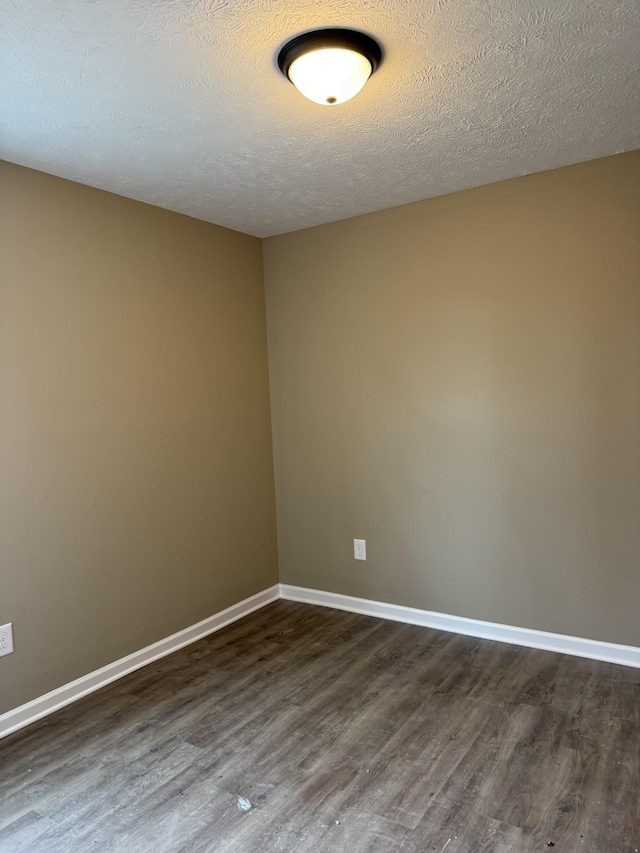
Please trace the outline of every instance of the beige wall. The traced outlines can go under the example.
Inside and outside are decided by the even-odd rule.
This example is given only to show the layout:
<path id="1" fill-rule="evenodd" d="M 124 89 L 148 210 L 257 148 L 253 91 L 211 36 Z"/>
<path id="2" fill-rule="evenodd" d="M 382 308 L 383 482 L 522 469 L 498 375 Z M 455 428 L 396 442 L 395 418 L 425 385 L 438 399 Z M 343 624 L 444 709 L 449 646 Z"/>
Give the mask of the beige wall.
<path id="1" fill-rule="evenodd" d="M 277 572 L 261 250 L 260 240 L 9 164 L 0 165 L 0 622 L 13 621 L 16 652 L 0 660 L 0 713 L 210 615 L 277 582 Z"/>
<path id="2" fill-rule="evenodd" d="M 264 248 L 281 581 L 454 614 L 630 644 L 640 644 L 640 152 L 635 152 L 502 183 L 266 240 Z M 352 560 L 352 538 L 367 539 L 368 562 Z"/>
<path id="3" fill-rule="evenodd" d="M 264 241 L 281 581 L 461 615 L 640 645 L 640 153 L 636 152 L 494 185 Z M 9 164 L 0 164 L 0 622 L 14 622 L 16 653 L 0 660 L 0 713 L 180 629 L 276 582 L 277 575 L 261 246 L 254 238 Z M 352 538 L 367 538 L 368 562 L 352 560 Z"/>

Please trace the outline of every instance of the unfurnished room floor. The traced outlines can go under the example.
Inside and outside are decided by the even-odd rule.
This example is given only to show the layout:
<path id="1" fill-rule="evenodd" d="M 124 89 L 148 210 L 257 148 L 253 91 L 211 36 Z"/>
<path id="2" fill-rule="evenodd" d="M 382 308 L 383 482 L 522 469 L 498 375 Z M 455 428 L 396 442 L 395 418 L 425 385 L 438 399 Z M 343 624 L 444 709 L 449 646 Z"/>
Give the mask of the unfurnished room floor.
<path id="1" fill-rule="evenodd" d="M 0 742 L 0 850 L 55 853 L 83 851 L 144 851 L 197 853 L 201 851 L 433 851 L 439 853 L 555 850 L 559 853 L 633 853 L 640 845 L 640 686 L 637 670 L 294 603 L 280 601 L 78 702 Z"/>

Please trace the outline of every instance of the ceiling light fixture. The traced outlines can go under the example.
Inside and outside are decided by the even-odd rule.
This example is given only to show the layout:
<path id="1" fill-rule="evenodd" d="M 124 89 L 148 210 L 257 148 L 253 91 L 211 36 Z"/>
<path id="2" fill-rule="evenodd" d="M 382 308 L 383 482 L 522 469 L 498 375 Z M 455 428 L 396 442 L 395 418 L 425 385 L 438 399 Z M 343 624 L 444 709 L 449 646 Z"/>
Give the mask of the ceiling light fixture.
<path id="1" fill-rule="evenodd" d="M 359 92 L 382 61 L 382 52 L 379 44 L 371 37 L 359 31 L 345 29 L 329 28 L 304 33 L 293 38 L 282 47 L 277 58 L 278 65 L 281 71 L 305 97 L 319 104 L 333 106 L 347 101 Z"/>

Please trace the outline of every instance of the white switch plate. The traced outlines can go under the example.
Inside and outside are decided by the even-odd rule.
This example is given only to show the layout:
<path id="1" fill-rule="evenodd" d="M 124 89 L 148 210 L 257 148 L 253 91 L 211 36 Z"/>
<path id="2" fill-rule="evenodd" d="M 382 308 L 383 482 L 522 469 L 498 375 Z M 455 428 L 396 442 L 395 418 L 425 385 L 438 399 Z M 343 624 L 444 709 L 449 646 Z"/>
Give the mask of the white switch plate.
<path id="1" fill-rule="evenodd" d="M 354 559 L 364 561 L 366 561 L 366 540 L 360 539 L 354 539 Z"/>
<path id="2" fill-rule="evenodd" d="M 1 626 L 0 627 L 0 656 L 11 654 L 14 650 L 13 643 L 12 622 Z"/>

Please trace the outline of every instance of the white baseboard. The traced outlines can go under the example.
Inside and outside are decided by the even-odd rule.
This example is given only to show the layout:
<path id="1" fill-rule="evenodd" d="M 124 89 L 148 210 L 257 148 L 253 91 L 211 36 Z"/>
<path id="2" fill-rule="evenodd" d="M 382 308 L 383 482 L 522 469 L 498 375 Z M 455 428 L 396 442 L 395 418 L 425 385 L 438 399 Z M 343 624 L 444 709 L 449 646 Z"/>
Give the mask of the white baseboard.
<path id="1" fill-rule="evenodd" d="M 28 725 L 132 672 L 174 652 L 204 637 L 281 598 L 287 600 L 332 608 L 470 636 L 640 668 L 640 648 L 488 622 L 312 589 L 283 584 L 277 584 L 208 618 L 33 700 L 0 716 L 0 739 Z"/>
<path id="2" fill-rule="evenodd" d="M 283 599 L 332 608 L 480 638 L 510 643 L 516 645 L 566 654 L 628 666 L 640 668 L 640 648 L 636 647 L 588 639 L 495 623 L 365 599 L 334 593 L 284 584 L 280 584 L 280 595 Z"/>
<path id="3" fill-rule="evenodd" d="M 206 636 L 279 599 L 279 585 L 276 584 L 216 614 L 125 657 L 77 679 L 0 716 L 0 739 L 144 666 L 170 654 Z"/>

